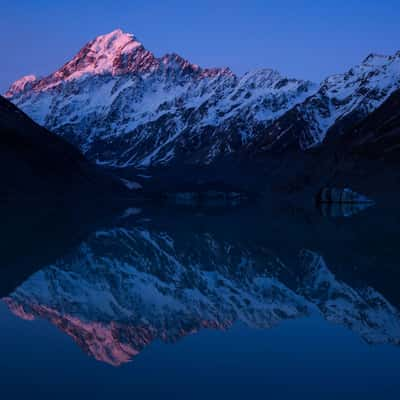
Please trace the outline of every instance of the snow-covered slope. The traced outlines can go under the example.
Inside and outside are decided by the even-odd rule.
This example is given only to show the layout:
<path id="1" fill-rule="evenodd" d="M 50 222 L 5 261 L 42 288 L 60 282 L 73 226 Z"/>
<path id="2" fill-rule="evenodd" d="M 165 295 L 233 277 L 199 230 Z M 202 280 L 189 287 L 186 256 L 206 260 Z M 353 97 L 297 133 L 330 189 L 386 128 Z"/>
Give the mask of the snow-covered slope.
<path id="1" fill-rule="evenodd" d="M 155 340 L 172 342 L 205 328 L 226 329 L 239 321 L 251 327 L 269 328 L 289 319 L 297 318 L 315 313 L 334 323 L 343 325 L 358 334 L 369 343 L 383 343 L 400 344 L 400 312 L 371 287 L 355 288 L 337 279 L 328 268 L 322 257 L 313 252 L 303 250 L 293 265 L 286 263 L 271 250 L 263 246 L 221 238 L 209 232 L 180 234 L 157 230 L 149 230 L 143 227 L 131 228 L 120 227 L 95 233 L 68 256 L 61 258 L 54 264 L 36 273 L 4 300 L 15 314 L 27 320 L 42 318 L 49 320 L 73 338 L 89 355 L 115 366 L 127 362 Z"/>
<path id="2" fill-rule="evenodd" d="M 321 143 L 330 130 L 337 132 L 360 120 L 383 103 L 394 90 L 400 87 L 400 52 L 393 56 L 369 56 L 363 63 L 344 74 L 332 76 L 319 85 L 306 81 L 289 79 L 270 69 L 257 70 L 238 77 L 228 69 L 204 69 L 175 54 L 170 54 L 157 58 L 132 35 L 116 30 L 89 43 L 69 62 L 50 76 L 40 79 L 30 76 L 23 78 L 12 85 L 6 96 L 36 121 L 78 145 L 88 157 L 98 162 L 116 166 L 146 166 L 181 162 L 207 164 L 222 156 L 234 153 L 253 143 L 264 150 L 281 149 L 294 144 L 297 148 L 306 149 Z"/>
<path id="3" fill-rule="evenodd" d="M 387 56 L 371 54 L 359 65 L 352 68 L 344 74 L 333 75 L 322 82 L 318 91 L 303 102 L 295 107 L 278 120 L 266 133 L 263 145 L 264 150 L 286 146 L 294 143 L 303 150 L 314 147 L 322 143 L 327 136 L 334 136 L 347 132 L 371 113 L 382 105 L 390 96 L 394 92 L 400 88 L 400 51 L 392 56 Z"/>

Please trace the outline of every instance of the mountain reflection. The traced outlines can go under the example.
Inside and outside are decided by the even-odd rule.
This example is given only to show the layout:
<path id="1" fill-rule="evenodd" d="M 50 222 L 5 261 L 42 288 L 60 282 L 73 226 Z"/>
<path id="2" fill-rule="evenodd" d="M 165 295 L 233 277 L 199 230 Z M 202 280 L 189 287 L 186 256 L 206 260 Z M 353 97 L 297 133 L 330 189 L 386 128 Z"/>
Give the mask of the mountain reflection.
<path id="1" fill-rule="evenodd" d="M 203 219 L 199 216 L 189 217 L 183 225 L 172 217 L 160 224 L 145 219 L 139 220 L 139 211 L 124 213 L 113 226 L 92 233 L 76 247 L 50 265 L 35 273 L 3 300 L 14 314 L 26 320 L 46 319 L 70 336 L 88 354 L 98 360 L 117 367 L 131 360 L 147 346 L 156 340 L 172 343 L 185 336 L 207 328 L 224 330 L 239 322 L 251 327 L 267 329 L 287 320 L 319 314 L 329 322 L 342 325 L 359 335 L 365 342 L 373 344 L 400 344 L 400 310 L 389 301 L 385 295 L 367 283 L 354 278 L 341 279 L 318 252 L 292 242 L 290 238 L 273 240 L 265 236 L 266 226 L 246 225 L 240 222 L 225 226 L 223 221 Z M 306 232 L 310 227 L 301 226 L 300 230 Z"/>

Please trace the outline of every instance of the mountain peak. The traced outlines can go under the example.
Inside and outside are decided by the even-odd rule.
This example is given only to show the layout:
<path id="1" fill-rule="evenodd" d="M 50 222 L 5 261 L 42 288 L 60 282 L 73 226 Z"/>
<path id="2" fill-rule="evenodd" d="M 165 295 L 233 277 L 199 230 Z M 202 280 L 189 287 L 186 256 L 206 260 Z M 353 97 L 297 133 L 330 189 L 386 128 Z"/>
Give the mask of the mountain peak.
<path id="1" fill-rule="evenodd" d="M 120 28 L 118 28 L 114 30 L 107 34 L 100 35 L 97 37 L 106 37 L 119 36 L 117 37 L 124 36 L 134 36 L 132 35 L 134 34 L 125 32 Z"/>
<path id="2" fill-rule="evenodd" d="M 139 53 L 153 56 L 144 49 L 143 45 L 137 40 L 133 34 L 125 33 L 119 28 L 109 33 L 99 36 L 85 45 L 74 58 L 53 75 L 57 79 L 65 80 L 78 79 L 83 76 L 90 75 L 117 74 L 122 71 L 127 72 L 134 62 L 131 61 Z"/>
<path id="3" fill-rule="evenodd" d="M 364 65 L 373 66 L 378 66 L 382 65 L 386 63 L 390 60 L 391 57 L 389 56 L 375 53 L 371 53 L 363 60 L 362 64 Z"/>
<path id="4" fill-rule="evenodd" d="M 117 53 L 121 51 L 128 52 L 143 45 L 137 40 L 133 34 L 123 32 L 121 29 L 117 29 L 109 33 L 99 36 L 89 43 L 90 48 L 92 52 L 103 54 Z"/>
<path id="5" fill-rule="evenodd" d="M 195 70 L 200 70 L 200 68 L 198 65 L 190 63 L 189 61 L 179 55 L 175 53 L 169 53 L 167 54 L 166 54 L 160 58 L 160 62 L 164 65 L 174 68 L 183 69 L 187 69 L 187 68 Z"/>
<path id="6" fill-rule="evenodd" d="M 12 97 L 14 94 L 22 92 L 26 89 L 27 89 L 29 85 L 32 85 L 37 79 L 35 75 L 26 75 L 13 83 L 7 92 L 4 96 L 8 98 Z"/>

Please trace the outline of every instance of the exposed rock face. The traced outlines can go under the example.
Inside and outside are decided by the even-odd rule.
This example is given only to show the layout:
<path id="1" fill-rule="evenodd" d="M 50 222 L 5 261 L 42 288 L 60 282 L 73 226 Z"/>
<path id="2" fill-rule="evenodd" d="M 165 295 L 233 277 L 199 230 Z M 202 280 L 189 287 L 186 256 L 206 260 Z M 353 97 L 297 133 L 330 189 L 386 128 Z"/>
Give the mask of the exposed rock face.
<path id="1" fill-rule="evenodd" d="M 343 325 L 360 335 L 368 343 L 400 343 L 400 312 L 372 287 L 352 287 L 334 276 L 321 256 L 311 251 L 301 251 L 295 265 L 285 263 L 268 248 L 253 244 L 219 239 L 211 233 L 171 234 L 165 231 L 121 227 L 96 233 L 69 255 L 35 274 L 4 300 L 15 314 L 27 320 L 42 318 L 49 320 L 73 338 L 88 354 L 101 361 L 117 366 L 129 361 L 145 347 L 157 339 L 172 342 L 205 328 L 226 329 L 238 321 L 253 327 L 269 328 L 285 320 L 316 313 L 331 322 Z"/>

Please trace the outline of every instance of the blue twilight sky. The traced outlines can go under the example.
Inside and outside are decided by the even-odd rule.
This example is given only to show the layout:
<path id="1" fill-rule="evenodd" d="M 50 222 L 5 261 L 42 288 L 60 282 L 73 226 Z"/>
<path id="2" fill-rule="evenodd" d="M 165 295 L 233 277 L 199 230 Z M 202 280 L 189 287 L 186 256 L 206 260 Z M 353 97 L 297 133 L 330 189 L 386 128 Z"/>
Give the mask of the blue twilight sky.
<path id="1" fill-rule="evenodd" d="M 400 0 L 394 0 L 244 0 L 203 0 L 199 1 L 179 0 L 27 0 L 0 0 L 0 92 L 4 92 L 13 80 L 30 73 L 43 75 L 53 71 L 69 59 L 87 42 L 98 35 L 120 28 L 135 34 L 147 48 L 159 56 L 167 52 L 175 52 L 202 66 L 229 66 L 239 74 L 251 69 L 262 67 L 272 67 L 290 76 L 318 80 L 329 74 L 340 72 L 357 63 L 370 52 L 393 53 L 400 49 Z"/>

